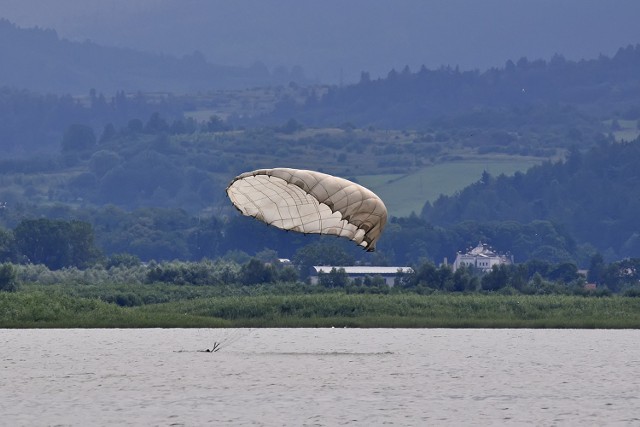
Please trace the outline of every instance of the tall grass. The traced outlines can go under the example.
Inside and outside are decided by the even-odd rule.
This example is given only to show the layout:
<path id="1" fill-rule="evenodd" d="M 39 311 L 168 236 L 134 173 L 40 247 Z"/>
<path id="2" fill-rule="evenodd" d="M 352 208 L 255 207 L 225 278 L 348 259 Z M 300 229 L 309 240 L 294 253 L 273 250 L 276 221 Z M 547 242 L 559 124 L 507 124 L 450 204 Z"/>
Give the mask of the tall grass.
<path id="1" fill-rule="evenodd" d="M 207 297 L 134 307 L 121 307 L 94 299 L 67 296 L 59 293 L 30 292 L 26 293 L 0 294 L 0 327 L 330 327 L 411 327 L 456 328 L 463 327 L 510 328 L 640 328 L 640 299 L 620 297 L 599 298 L 559 295 L 528 296 L 435 294 L 431 295 L 402 294 L 388 295 L 349 294 L 341 293 L 298 295 L 268 295 Z"/>
<path id="2" fill-rule="evenodd" d="M 30 293 L 0 293 L 0 327 L 5 328 L 106 328 L 149 327 L 221 327 L 228 326 L 228 322 L 221 319 L 207 318 L 200 318 L 175 312 L 156 313 L 150 312 L 140 312 L 130 308 L 125 308 L 94 299 L 72 297 L 59 294 L 49 294 L 40 292 Z"/>

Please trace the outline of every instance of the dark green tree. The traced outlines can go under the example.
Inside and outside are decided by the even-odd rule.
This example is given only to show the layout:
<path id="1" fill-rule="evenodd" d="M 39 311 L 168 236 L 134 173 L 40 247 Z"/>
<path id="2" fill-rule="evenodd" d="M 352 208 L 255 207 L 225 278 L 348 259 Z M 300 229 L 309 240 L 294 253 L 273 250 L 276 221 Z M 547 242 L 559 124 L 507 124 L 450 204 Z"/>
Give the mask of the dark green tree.
<path id="1" fill-rule="evenodd" d="M 221 242 L 223 238 L 222 223 L 218 218 L 213 216 L 206 218 L 198 218 L 197 226 L 189 233 L 188 240 L 189 249 L 192 258 L 198 260 L 204 258 L 215 258 L 221 256 L 220 249 Z"/>
<path id="2" fill-rule="evenodd" d="M 436 266 L 433 262 L 429 261 L 425 261 L 416 269 L 414 275 L 409 276 L 413 276 L 410 280 L 411 287 L 414 287 L 420 285 L 436 289 L 440 287 L 440 275 Z"/>
<path id="3" fill-rule="evenodd" d="M 98 259 L 100 254 L 94 243 L 94 234 L 91 224 L 75 220 L 71 221 L 53 220 L 43 218 L 23 220 L 15 227 L 14 234 L 17 251 L 30 263 L 46 265 L 49 269 L 58 269 L 72 266 L 84 268 L 92 264 Z"/>
<path id="4" fill-rule="evenodd" d="M 455 270 L 453 277 L 453 287 L 449 290 L 456 292 L 460 292 L 473 291 L 477 290 L 479 283 L 480 279 L 475 275 L 470 267 L 463 266 Z"/>
<path id="5" fill-rule="evenodd" d="M 0 267 L 0 291 L 11 292 L 18 290 L 18 286 L 17 275 L 14 267 L 10 264 L 2 264 Z"/>
<path id="6" fill-rule="evenodd" d="M 144 126 L 143 122 L 139 119 L 132 119 L 128 121 L 127 126 L 127 130 L 129 133 L 133 133 L 133 134 L 142 132 Z"/>
<path id="7" fill-rule="evenodd" d="M 568 283 L 575 280 L 579 277 L 577 267 L 574 263 L 560 263 L 553 267 L 549 272 L 547 277 L 549 280 L 556 281 L 564 283 Z"/>
<path id="8" fill-rule="evenodd" d="M 337 268 L 333 267 L 329 273 L 320 272 L 318 278 L 318 283 L 322 286 L 329 288 L 342 288 L 346 287 L 349 283 L 349 278 L 344 268 Z"/>
<path id="9" fill-rule="evenodd" d="M 507 286 L 509 282 L 509 270 L 506 264 L 502 264 L 500 265 L 494 265 L 490 271 L 482 277 L 481 282 L 481 286 L 483 290 L 492 291 L 496 291 Z"/>
<path id="10" fill-rule="evenodd" d="M 229 129 L 229 128 L 225 123 L 219 116 L 215 115 L 212 115 L 206 124 L 206 130 L 210 132 L 219 132 L 224 131 Z"/>
<path id="11" fill-rule="evenodd" d="M 292 118 L 292 119 L 288 120 L 286 124 L 281 128 L 281 132 L 287 134 L 292 134 L 303 129 L 304 128 L 302 124 L 297 121 L 298 120 Z"/>
<path id="12" fill-rule="evenodd" d="M 101 135 L 99 140 L 100 144 L 106 143 L 107 142 L 113 139 L 116 135 L 116 131 L 115 126 L 111 123 L 109 123 L 105 125 L 102 135 Z"/>
<path id="13" fill-rule="evenodd" d="M 144 132 L 152 134 L 155 134 L 164 132 L 168 132 L 169 126 L 165 119 L 162 118 L 158 112 L 154 112 L 144 127 Z"/>
<path id="14" fill-rule="evenodd" d="M 3 262 L 11 260 L 15 258 L 15 248 L 13 235 L 10 231 L 4 230 L 0 228 L 0 262 Z"/>
<path id="15" fill-rule="evenodd" d="M 295 254 L 293 258 L 293 262 L 299 269 L 302 277 L 306 278 L 310 273 L 310 268 L 315 265 L 338 266 L 348 266 L 354 264 L 354 257 L 347 252 L 338 242 L 334 241 L 323 240 L 318 242 L 309 244 L 299 249 Z"/>
<path id="16" fill-rule="evenodd" d="M 245 285 L 256 285 L 258 284 L 273 283 L 275 275 L 272 267 L 253 257 L 249 262 L 243 265 L 241 271 L 241 283 Z"/>
<path id="17" fill-rule="evenodd" d="M 89 160 L 89 169 L 96 177 L 101 178 L 108 172 L 122 162 L 122 160 L 118 154 L 112 151 L 106 150 L 101 150 L 92 154 Z"/>
<path id="18" fill-rule="evenodd" d="M 108 269 L 114 267 L 126 267 L 128 268 L 140 266 L 141 262 L 140 258 L 134 255 L 126 253 L 122 253 L 118 254 L 114 254 L 108 257 L 105 263 L 105 267 Z"/>
<path id="19" fill-rule="evenodd" d="M 603 257 L 601 253 L 597 253 L 592 256 L 590 261 L 589 268 L 587 275 L 587 281 L 590 283 L 600 284 L 603 282 L 604 276 L 606 269 L 606 265 Z"/>
<path id="20" fill-rule="evenodd" d="M 79 124 L 72 124 L 65 130 L 62 140 L 62 152 L 84 151 L 95 146 L 96 142 L 96 137 L 94 131 L 90 126 Z"/>

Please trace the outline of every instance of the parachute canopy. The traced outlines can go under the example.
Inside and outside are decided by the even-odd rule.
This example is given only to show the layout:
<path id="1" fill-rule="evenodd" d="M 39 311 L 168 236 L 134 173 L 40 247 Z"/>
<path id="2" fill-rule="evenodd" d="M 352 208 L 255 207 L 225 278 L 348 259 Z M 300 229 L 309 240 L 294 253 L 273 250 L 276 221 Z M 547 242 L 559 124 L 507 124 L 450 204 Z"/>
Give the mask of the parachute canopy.
<path id="1" fill-rule="evenodd" d="M 285 168 L 256 170 L 238 175 L 229 185 L 226 190 L 228 196 L 237 209 L 244 215 L 252 217 L 281 229 L 305 233 L 326 234 L 346 237 L 369 251 L 374 251 L 376 242 L 380 236 L 387 220 L 387 210 L 381 199 L 371 191 L 359 185 L 345 179 L 314 171 Z"/>

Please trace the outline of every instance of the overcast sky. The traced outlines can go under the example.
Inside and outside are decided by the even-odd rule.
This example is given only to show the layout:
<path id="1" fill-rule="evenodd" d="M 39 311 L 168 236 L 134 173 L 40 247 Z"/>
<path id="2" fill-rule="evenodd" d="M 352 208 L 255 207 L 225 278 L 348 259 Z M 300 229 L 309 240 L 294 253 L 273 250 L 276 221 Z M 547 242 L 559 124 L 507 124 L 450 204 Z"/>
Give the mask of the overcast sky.
<path id="1" fill-rule="evenodd" d="M 517 60 L 521 57 L 549 59 L 556 52 L 569 59 L 594 58 L 601 53 L 611 57 L 619 47 L 640 43 L 640 1 L 632 0 L 267 0 L 0 0 L 0 15 L 23 27 L 36 26 L 55 29 L 60 37 L 79 41 L 90 40 L 99 44 L 180 55 L 201 51 L 209 62 L 228 65 L 250 65 L 258 60 L 271 67 L 301 65 L 307 76 L 334 83 L 342 76 L 345 82 L 357 81 L 361 71 L 369 71 L 373 77 L 385 76 L 391 68 L 401 69 L 407 64 L 415 71 L 423 64 L 430 68 L 446 65 L 483 70 L 492 66 L 502 66 L 507 59 Z"/>

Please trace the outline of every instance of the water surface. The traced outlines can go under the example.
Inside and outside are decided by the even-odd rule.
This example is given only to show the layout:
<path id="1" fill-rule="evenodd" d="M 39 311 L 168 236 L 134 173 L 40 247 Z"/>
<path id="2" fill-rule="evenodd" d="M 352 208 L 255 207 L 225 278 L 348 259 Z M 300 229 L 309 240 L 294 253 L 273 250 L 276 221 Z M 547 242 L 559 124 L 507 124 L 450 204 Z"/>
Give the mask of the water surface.
<path id="1" fill-rule="evenodd" d="M 3 425 L 225 425 L 397 425 L 640 425 L 640 330 L 343 329 L 267 329 L 245 330 L 182 329 L 68 329 L 64 330 L 0 330 L 0 410 Z M 219 352 L 207 353 L 216 341 L 223 343 Z"/>

